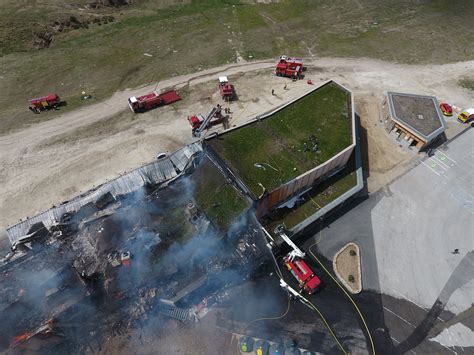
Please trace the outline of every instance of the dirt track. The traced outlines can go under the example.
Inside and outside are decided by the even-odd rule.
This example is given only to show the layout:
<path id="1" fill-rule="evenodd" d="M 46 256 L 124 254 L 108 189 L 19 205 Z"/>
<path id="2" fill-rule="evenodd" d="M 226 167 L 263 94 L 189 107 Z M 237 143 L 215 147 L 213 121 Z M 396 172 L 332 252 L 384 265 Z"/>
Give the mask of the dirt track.
<path id="1" fill-rule="evenodd" d="M 274 60 L 265 61 L 228 65 L 159 82 L 159 89 L 174 86 L 185 89 L 185 99 L 176 105 L 165 107 L 140 115 L 128 111 L 127 98 L 134 95 L 139 95 L 154 89 L 154 85 L 116 93 L 108 100 L 71 112 L 67 112 L 56 118 L 0 137 L 0 232 L 25 216 L 29 216 L 72 197 L 124 172 L 152 159 L 157 152 L 175 149 L 193 139 L 185 116 L 195 113 L 205 113 L 220 100 L 216 92 L 215 79 L 222 74 L 231 76 L 240 99 L 229 107 L 234 113 L 231 125 L 240 124 L 260 113 L 300 95 L 311 88 L 305 81 L 294 82 L 271 75 Z M 365 59 L 324 58 L 311 61 L 305 78 L 317 82 L 333 79 L 353 90 L 357 108 L 367 139 L 370 176 L 368 182 L 370 191 L 376 190 L 392 179 L 403 164 L 413 156 L 405 152 L 391 141 L 378 123 L 380 117 L 379 108 L 384 92 L 388 90 L 432 95 L 463 108 L 474 104 L 474 94 L 459 87 L 457 81 L 472 74 L 474 70 L 474 61 L 437 66 L 410 66 Z M 451 131 L 460 129 L 453 119 L 448 119 Z M 285 82 L 290 90 L 282 90 Z M 271 88 L 275 89 L 276 95 L 271 95 Z"/>

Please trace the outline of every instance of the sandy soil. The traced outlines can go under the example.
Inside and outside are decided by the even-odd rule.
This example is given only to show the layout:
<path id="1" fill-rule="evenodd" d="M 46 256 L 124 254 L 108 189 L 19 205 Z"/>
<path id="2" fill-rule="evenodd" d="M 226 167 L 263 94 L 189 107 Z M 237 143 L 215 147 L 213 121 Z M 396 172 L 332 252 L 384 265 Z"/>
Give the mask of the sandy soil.
<path id="1" fill-rule="evenodd" d="M 185 99 L 177 104 L 136 116 L 128 110 L 127 98 L 134 95 L 141 95 L 154 89 L 155 85 L 118 92 L 107 100 L 72 112 L 67 112 L 56 118 L 0 137 L 0 234 L 9 225 L 70 198 L 153 158 L 157 152 L 172 150 L 192 141 L 191 131 L 185 117 L 195 113 L 205 113 L 216 103 L 222 103 L 216 91 L 215 81 L 218 75 L 229 75 L 236 87 L 239 100 L 229 105 L 234 114 L 230 126 L 239 124 L 280 104 L 290 100 L 312 88 L 305 80 L 293 83 L 287 79 L 279 78 L 272 75 L 274 60 L 233 64 L 159 82 L 158 89 L 175 86 L 183 90 Z M 418 66 L 402 65 L 366 59 L 321 58 L 310 61 L 306 77 L 317 84 L 330 79 L 336 80 L 354 91 L 356 104 L 368 145 L 366 172 L 368 179 L 369 191 L 375 191 L 403 171 L 403 166 L 414 156 L 400 149 L 388 136 L 380 125 L 380 104 L 386 90 L 433 95 L 462 108 L 472 105 L 474 98 L 473 93 L 459 87 L 456 82 L 474 71 L 474 61 L 442 65 Z M 454 118 L 447 122 L 453 132 L 460 129 Z M 282 90 L 285 82 L 290 90 Z M 272 87 L 277 95 L 270 95 Z"/>

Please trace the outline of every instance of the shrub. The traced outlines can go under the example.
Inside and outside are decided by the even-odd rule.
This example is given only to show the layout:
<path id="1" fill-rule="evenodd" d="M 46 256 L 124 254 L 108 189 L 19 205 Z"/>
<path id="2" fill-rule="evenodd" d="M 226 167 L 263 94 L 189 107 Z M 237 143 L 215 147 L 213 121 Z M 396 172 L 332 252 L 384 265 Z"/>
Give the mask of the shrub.
<path id="1" fill-rule="evenodd" d="M 355 281 L 355 279 L 353 275 L 349 275 L 348 280 L 350 281 L 348 282 L 354 283 Z"/>
<path id="2" fill-rule="evenodd" d="M 355 250 L 351 249 L 349 253 L 351 256 L 356 256 L 357 254 Z"/>

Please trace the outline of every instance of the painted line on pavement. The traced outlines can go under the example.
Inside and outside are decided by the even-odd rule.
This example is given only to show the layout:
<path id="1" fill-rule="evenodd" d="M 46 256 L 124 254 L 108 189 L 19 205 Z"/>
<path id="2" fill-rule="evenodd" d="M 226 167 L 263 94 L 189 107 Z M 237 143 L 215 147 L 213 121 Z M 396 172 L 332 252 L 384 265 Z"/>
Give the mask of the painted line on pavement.
<path id="1" fill-rule="evenodd" d="M 416 326 L 407 320 L 396 313 L 385 306 L 383 306 L 383 310 L 384 309 L 398 318 L 407 324 L 414 328 L 416 328 Z"/>
<path id="2" fill-rule="evenodd" d="M 438 150 L 438 152 L 442 152 L 440 153 L 442 154 L 451 161 L 455 163 L 456 164 L 457 164 L 456 160 L 452 159 L 448 154 L 443 151 Z"/>
<path id="3" fill-rule="evenodd" d="M 434 156 L 430 158 L 442 168 L 447 171 L 447 170 L 451 168 L 450 167 L 442 162 L 442 161 L 435 156 Z"/>
<path id="4" fill-rule="evenodd" d="M 408 298 L 398 291 L 390 287 L 386 286 L 384 287 L 386 287 L 391 290 L 391 291 L 396 293 L 402 298 L 416 306 L 425 312 L 428 313 L 428 312 L 424 307 L 412 300 Z M 436 318 L 443 322 L 445 322 L 445 320 L 441 319 L 439 316 Z"/>
<path id="5" fill-rule="evenodd" d="M 456 164 L 457 166 L 457 163 L 448 158 L 445 154 L 442 153 L 438 154 L 435 153 L 435 156 L 440 160 L 444 162 L 445 164 L 450 166 L 451 167 L 455 167 Z"/>
<path id="6" fill-rule="evenodd" d="M 398 344 L 400 344 L 400 341 L 399 341 L 393 337 L 391 335 L 390 338 Z M 410 352 L 416 355 L 418 354 L 413 350 L 410 350 Z"/>
<path id="7" fill-rule="evenodd" d="M 429 169 L 433 171 L 436 175 L 441 176 L 439 173 L 430 166 L 423 161 L 420 162 Z"/>

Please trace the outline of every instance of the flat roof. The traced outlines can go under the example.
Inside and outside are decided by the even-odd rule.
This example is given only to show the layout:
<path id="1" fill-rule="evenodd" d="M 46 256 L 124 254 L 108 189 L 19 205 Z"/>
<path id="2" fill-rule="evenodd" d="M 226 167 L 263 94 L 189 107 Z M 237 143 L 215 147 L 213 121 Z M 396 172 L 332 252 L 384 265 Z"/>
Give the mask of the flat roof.
<path id="1" fill-rule="evenodd" d="M 267 191 L 271 191 L 281 185 L 326 162 L 353 143 L 353 124 L 352 97 L 351 92 L 334 82 L 330 81 L 292 102 L 274 111 L 247 124 L 206 139 L 205 143 L 219 155 L 233 172 L 239 177 L 255 197 L 261 195 L 263 188 Z"/>
<path id="2" fill-rule="evenodd" d="M 445 127 L 443 116 L 439 108 L 439 104 L 436 97 L 392 92 L 388 92 L 388 102 L 391 116 L 395 121 L 409 129 L 414 133 L 427 141 L 429 141 L 444 131 Z"/>

